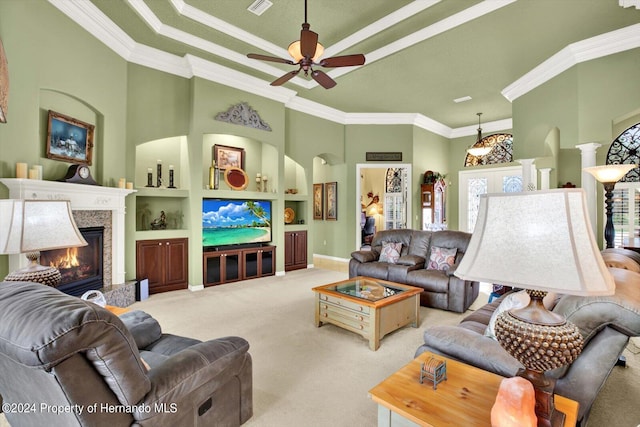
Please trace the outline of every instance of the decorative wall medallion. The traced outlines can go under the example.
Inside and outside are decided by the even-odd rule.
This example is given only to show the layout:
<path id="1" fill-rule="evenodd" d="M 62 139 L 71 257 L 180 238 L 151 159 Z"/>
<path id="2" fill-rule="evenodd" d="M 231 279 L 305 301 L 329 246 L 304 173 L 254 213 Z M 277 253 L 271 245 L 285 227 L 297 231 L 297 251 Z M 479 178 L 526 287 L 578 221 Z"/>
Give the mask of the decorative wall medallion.
<path id="1" fill-rule="evenodd" d="M 229 108 L 226 112 L 221 112 L 216 115 L 215 119 L 221 121 L 234 124 L 241 125 L 267 131 L 272 131 L 270 126 L 260 118 L 259 114 L 246 103 L 242 102 Z"/>
<path id="2" fill-rule="evenodd" d="M 6 123 L 7 121 L 8 100 L 9 92 L 9 80 L 8 65 L 4 49 L 0 39 L 0 123 Z"/>

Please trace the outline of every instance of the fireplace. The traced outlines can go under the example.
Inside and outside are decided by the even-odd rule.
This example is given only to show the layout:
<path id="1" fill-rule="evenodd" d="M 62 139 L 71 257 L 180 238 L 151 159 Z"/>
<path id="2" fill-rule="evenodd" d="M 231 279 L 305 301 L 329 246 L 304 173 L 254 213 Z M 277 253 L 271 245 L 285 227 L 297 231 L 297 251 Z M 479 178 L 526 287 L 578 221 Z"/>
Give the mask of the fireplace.
<path id="1" fill-rule="evenodd" d="M 62 278 L 57 288 L 61 291 L 74 296 L 80 296 L 88 290 L 100 290 L 103 286 L 103 271 L 104 227 L 86 227 L 79 229 L 88 244 L 87 246 L 71 248 L 42 251 L 40 255 L 40 264 L 56 267 L 60 271 Z"/>

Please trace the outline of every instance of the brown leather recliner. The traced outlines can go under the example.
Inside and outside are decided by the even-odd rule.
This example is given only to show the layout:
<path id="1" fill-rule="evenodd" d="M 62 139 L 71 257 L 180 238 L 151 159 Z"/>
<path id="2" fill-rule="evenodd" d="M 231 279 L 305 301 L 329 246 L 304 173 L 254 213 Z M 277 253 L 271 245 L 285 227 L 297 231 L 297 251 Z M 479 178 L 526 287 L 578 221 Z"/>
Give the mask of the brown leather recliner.
<path id="1" fill-rule="evenodd" d="M 143 312 L 132 312 L 120 318 L 99 306 L 39 284 L 16 282 L 0 282 L 0 399 L 6 418 L 13 427 L 32 426 L 239 426 L 252 416 L 252 362 L 247 341 L 239 337 L 227 337 L 204 342 L 162 333 L 155 319 Z M 143 358 L 150 366 L 149 370 L 144 365 Z"/>

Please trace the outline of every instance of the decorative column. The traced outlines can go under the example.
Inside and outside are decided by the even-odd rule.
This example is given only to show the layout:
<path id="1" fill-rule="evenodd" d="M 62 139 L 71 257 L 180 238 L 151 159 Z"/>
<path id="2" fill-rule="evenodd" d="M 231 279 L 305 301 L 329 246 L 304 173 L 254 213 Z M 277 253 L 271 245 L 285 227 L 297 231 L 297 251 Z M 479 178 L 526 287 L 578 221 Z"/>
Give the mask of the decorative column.
<path id="1" fill-rule="evenodd" d="M 533 164 L 535 161 L 535 159 L 520 159 L 518 160 L 522 165 L 522 176 L 523 180 L 522 185 L 524 191 L 537 190 L 537 177 L 534 173 Z"/>
<path id="2" fill-rule="evenodd" d="M 539 168 L 540 174 L 540 184 L 541 190 L 548 190 L 550 187 L 550 173 L 552 169 L 553 168 L 541 168 L 540 170 Z"/>
<path id="3" fill-rule="evenodd" d="M 596 180 L 593 175 L 585 171 L 584 168 L 594 166 L 596 165 L 596 151 L 602 145 L 598 143 L 586 143 L 575 146 L 581 150 L 581 168 L 582 172 L 581 179 L 581 187 L 585 190 L 590 218 L 594 233 L 597 237 L 598 234 L 597 227 L 597 191 Z"/>

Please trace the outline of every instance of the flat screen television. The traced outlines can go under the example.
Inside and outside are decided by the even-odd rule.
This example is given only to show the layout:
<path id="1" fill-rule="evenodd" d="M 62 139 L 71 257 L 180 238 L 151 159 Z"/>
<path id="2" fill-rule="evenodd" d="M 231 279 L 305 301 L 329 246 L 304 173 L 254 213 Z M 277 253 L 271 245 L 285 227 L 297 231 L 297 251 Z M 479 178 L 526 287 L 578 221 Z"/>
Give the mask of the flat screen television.
<path id="1" fill-rule="evenodd" d="M 202 243 L 205 250 L 214 250 L 215 247 L 235 245 L 243 245 L 267 243 L 272 241 L 271 212 L 271 201 L 267 200 L 239 199 L 222 199 L 204 198 L 202 202 Z"/>

